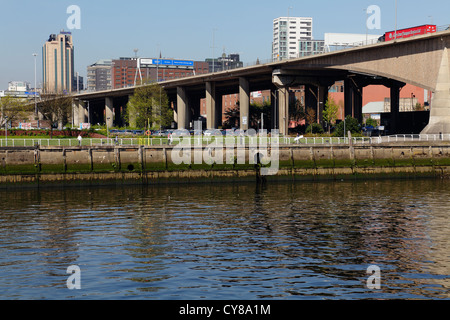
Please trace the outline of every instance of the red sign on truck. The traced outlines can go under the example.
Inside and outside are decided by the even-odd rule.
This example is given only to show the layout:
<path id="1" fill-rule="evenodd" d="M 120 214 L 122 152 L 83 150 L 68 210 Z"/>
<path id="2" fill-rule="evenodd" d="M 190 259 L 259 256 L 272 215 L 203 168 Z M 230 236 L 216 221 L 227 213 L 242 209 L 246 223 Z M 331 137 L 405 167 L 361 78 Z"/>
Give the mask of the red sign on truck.
<path id="1" fill-rule="evenodd" d="M 408 38 L 413 36 L 422 35 L 430 33 L 436 33 L 437 31 L 437 26 L 435 25 L 425 25 L 421 26 L 410 28 L 395 31 L 387 32 L 385 35 L 385 41 L 392 41 L 396 39 L 403 39 Z"/>

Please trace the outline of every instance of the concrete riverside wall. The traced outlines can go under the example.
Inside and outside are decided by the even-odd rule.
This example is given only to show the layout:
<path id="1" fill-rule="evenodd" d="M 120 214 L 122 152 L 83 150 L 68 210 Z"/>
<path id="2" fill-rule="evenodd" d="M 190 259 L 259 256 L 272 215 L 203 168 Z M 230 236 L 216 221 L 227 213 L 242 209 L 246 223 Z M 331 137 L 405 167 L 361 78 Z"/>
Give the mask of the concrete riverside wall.
<path id="1" fill-rule="evenodd" d="M 255 159 L 255 150 L 245 148 L 246 164 L 238 164 L 236 158 L 227 165 L 226 152 L 223 152 L 224 164 L 194 164 L 194 151 L 191 156 L 192 164 L 175 165 L 172 159 L 173 147 L 168 146 L 156 147 L 132 146 L 94 146 L 92 147 L 30 147 L 0 148 L 0 188 L 17 185 L 41 185 L 58 183 L 69 184 L 85 183 L 96 184 L 137 183 L 152 184 L 170 182 L 212 181 L 217 180 L 254 181 L 259 169 L 250 159 Z M 350 146 L 346 145 L 286 146 L 279 146 L 279 170 L 277 175 L 263 177 L 268 180 L 281 179 L 297 179 L 304 180 L 385 177 L 450 177 L 450 145 L 434 145 L 380 145 Z"/>

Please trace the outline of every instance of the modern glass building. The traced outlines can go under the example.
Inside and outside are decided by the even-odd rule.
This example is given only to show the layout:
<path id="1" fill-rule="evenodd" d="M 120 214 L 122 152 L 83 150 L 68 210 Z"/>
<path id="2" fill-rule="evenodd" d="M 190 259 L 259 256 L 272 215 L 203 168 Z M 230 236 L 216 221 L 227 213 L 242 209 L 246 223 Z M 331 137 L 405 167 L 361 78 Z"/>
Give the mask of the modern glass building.
<path id="1" fill-rule="evenodd" d="M 112 90 L 112 59 L 104 59 L 99 61 L 87 67 L 87 91 L 97 91 Z"/>
<path id="2" fill-rule="evenodd" d="M 324 53 L 325 48 L 325 44 L 324 40 L 300 40 L 299 45 L 299 50 L 298 57 L 304 57 L 319 54 Z"/>

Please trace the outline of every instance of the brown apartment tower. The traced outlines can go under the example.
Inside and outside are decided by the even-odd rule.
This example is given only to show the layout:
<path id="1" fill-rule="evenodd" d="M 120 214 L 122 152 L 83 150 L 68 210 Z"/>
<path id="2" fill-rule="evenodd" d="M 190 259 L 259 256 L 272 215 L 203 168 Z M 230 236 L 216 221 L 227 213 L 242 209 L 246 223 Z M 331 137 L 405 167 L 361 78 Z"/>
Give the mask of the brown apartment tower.
<path id="1" fill-rule="evenodd" d="M 50 35 L 49 39 L 43 46 L 42 52 L 43 66 L 43 88 L 45 92 L 59 93 L 72 92 L 73 88 L 74 70 L 74 48 L 71 33 L 62 31 L 58 35 L 54 34 Z"/>

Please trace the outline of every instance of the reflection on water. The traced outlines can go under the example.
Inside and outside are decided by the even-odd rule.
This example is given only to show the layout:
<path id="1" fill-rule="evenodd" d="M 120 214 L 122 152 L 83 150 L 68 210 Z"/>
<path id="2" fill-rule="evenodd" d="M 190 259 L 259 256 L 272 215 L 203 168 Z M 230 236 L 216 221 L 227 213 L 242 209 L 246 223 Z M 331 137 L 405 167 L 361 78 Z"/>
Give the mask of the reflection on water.
<path id="1" fill-rule="evenodd" d="M 254 184 L 217 184 L 111 188 L 101 187 L 0 191 L 1 208 L 0 223 L 0 299 L 7 299 L 248 299 L 383 299 L 450 298 L 450 248 L 449 202 L 450 188 L 447 181 L 416 180 L 408 181 L 337 182 L 309 183 L 271 183 L 261 187 Z M 66 268 L 77 264 L 81 269 L 81 290 L 68 290 Z M 367 289 L 367 269 L 372 264 L 381 268 L 381 290 Z"/>

